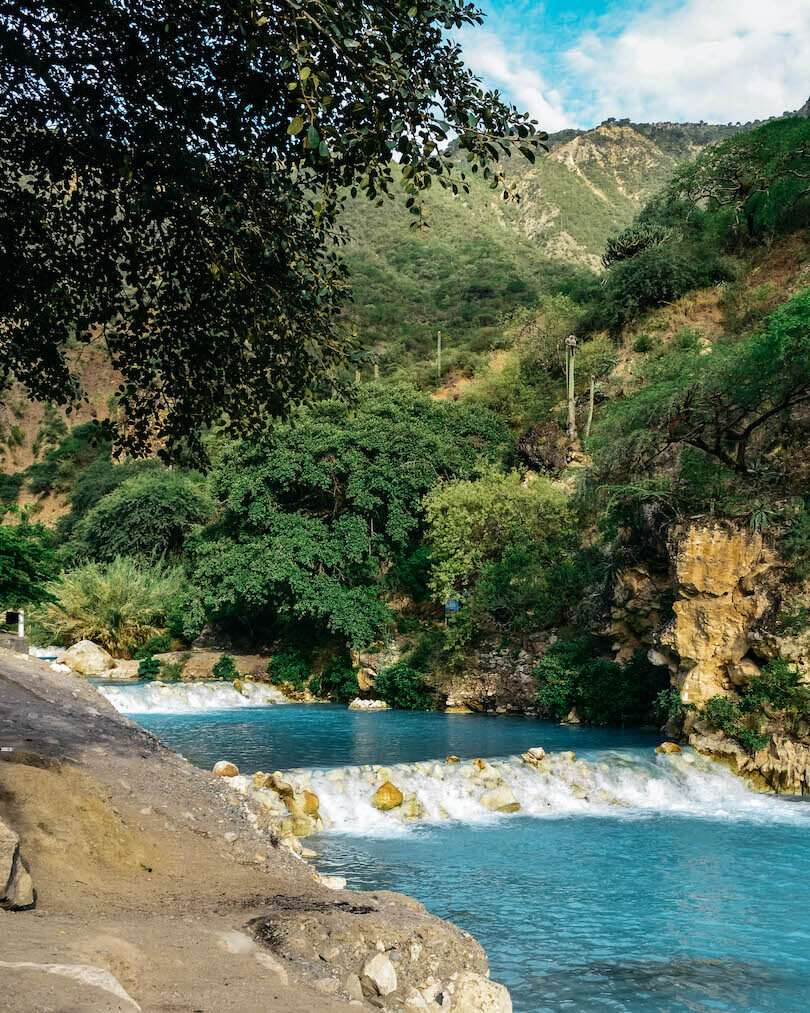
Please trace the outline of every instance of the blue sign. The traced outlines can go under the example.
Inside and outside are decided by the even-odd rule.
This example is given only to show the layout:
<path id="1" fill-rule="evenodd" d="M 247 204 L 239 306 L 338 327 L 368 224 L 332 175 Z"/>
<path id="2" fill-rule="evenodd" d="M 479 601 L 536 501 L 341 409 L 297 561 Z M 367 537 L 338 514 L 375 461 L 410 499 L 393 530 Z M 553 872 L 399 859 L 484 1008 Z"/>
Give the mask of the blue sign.
<path id="1" fill-rule="evenodd" d="M 460 604 L 458 599 L 450 599 L 445 602 L 444 609 L 445 615 L 455 614 L 459 612 L 460 608 Z"/>

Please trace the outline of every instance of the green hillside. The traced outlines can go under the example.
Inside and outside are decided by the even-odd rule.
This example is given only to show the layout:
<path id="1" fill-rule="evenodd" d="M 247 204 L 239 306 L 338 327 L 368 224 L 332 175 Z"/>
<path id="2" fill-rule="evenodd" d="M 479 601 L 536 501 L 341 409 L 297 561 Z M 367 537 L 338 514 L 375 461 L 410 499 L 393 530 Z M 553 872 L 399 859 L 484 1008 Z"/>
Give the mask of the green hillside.
<path id="1" fill-rule="evenodd" d="M 361 347 L 379 358 L 382 375 L 398 374 L 425 385 L 435 380 L 436 331 L 442 329 L 445 348 L 443 371 L 468 376 L 489 352 L 501 344 L 504 318 L 518 307 L 535 305 L 539 296 L 600 269 L 600 257 L 608 237 L 628 226 L 648 198 L 665 184 L 677 167 L 707 146 L 747 128 L 736 125 L 678 124 L 637 124 L 610 119 L 591 131 L 567 131 L 549 137 L 549 150 L 533 164 L 516 157 L 507 167 L 507 174 L 519 184 L 520 202 L 505 204 L 480 177 L 470 177 L 470 194 L 456 197 L 444 190 L 431 190 L 425 197 L 432 227 L 419 233 L 408 228 L 412 218 L 399 201 L 372 208 L 360 198 L 349 205 L 344 219 L 353 239 L 345 251 L 355 300 L 343 317 L 358 330 Z"/>

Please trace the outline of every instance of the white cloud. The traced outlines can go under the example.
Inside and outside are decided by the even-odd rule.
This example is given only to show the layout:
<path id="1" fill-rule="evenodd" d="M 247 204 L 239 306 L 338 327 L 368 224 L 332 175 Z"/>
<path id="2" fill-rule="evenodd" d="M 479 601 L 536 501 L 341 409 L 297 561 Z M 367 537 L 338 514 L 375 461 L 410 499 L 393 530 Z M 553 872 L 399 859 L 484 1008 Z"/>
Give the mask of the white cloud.
<path id="1" fill-rule="evenodd" d="M 685 0 L 665 7 L 660 0 L 643 12 L 628 12 L 626 22 L 617 28 L 615 7 L 609 23 L 584 33 L 551 57 L 528 52 L 528 38 L 514 51 L 515 30 L 508 31 L 501 17 L 484 29 L 468 28 L 459 33 L 466 61 L 487 85 L 498 87 L 519 107 L 528 110 L 547 131 L 573 125 L 592 125 L 608 116 L 627 117 L 639 121 L 673 120 L 742 121 L 773 116 L 802 105 L 810 93 L 810 0 Z M 511 41 L 508 49 L 495 27 L 501 28 Z"/>
<path id="2" fill-rule="evenodd" d="M 604 37 L 588 32 L 565 55 L 565 61 L 582 89 L 581 98 L 572 97 L 572 106 L 582 115 L 590 105 L 594 120 L 610 115 L 634 119 L 732 121 L 768 117 L 802 105 L 810 91 L 810 0 L 688 0 L 669 12 L 651 11 L 633 17 L 617 35 Z"/>
<path id="3" fill-rule="evenodd" d="M 489 87 L 498 87 L 523 111 L 528 111 L 539 123 L 542 130 L 555 131 L 572 124 L 563 110 L 559 92 L 547 86 L 538 70 L 531 66 L 533 57 L 509 52 L 496 34 L 492 30 L 469 28 L 460 31 L 457 36 L 463 47 L 465 62 Z"/>

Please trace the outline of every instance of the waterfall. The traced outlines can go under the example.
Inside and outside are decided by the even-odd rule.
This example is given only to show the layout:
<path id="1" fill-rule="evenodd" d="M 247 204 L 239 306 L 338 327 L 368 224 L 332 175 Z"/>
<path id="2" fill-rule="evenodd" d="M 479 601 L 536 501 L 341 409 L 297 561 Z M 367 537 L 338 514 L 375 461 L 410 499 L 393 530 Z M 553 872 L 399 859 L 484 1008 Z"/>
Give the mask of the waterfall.
<path id="1" fill-rule="evenodd" d="M 168 683 L 153 682 L 128 685 L 97 685 L 97 689 L 118 711 L 128 714 L 159 713 L 182 714 L 224 709 L 267 706 L 289 702 L 280 690 L 272 686 L 247 680 L 241 680 L 242 692 L 237 691 L 231 683 L 212 681 L 203 681 Z"/>
<path id="2" fill-rule="evenodd" d="M 582 761 L 570 753 L 548 755 L 537 766 L 518 756 L 474 762 L 448 763 L 443 760 L 401 764 L 354 766 L 330 770 L 287 770 L 283 775 L 297 792 L 306 789 L 318 795 L 321 815 L 327 830 L 363 833 L 400 832 L 409 824 L 424 821 L 454 820 L 476 822 L 510 819 L 514 812 L 538 818 L 591 815 L 641 818 L 667 813 L 680 813 L 712 818 L 773 821 L 810 822 L 810 806 L 798 800 L 779 799 L 756 792 L 743 780 L 715 762 L 688 749 L 681 754 L 657 755 L 651 751 L 603 752 Z M 403 794 L 402 804 L 382 812 L 370 801 L 378 788 L 388 781 Z M 268 788 L 253 789 L 251 777 L 232 778 L 234 786 L 271 806 L 279 800 Z"/>

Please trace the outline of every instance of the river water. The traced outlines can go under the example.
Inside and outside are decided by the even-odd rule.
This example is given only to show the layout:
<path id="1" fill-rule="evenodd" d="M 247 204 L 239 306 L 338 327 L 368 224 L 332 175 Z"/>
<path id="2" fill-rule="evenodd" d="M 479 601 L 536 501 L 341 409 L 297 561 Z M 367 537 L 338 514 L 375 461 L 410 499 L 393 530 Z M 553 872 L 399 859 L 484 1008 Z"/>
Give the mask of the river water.
<path id="1" fill-rule="evenodd" d="M 120 708 L 190 760 L 209 769 L 217 759 L 230 759 L 243 771 L 306 768 L 330 829 L 306 844 L 324 853 L 318 864 L 322 872 L 347 876 L 350 888 L 401 890 L 472 933 L 488 951 L 493 978 L 509 986 L 516 1013 L 559 1011 L 798 1013 L 810 1010 L 810 806 L 801 800 L 758 795 L 718 765 L 687 751 L 681 756 L 655 756 L 656 734 L 563 727 L 528 718 L 398 712 L 364 713 L 326 705 L 232 706 L 226 688 L 132 686 L 100 688 Z M 521 813 L 494 815 L 475 802 L 467 775 L 470 765 L 427 764 L 452 753 L 465 760 L 483 756 L 521 802 Z M 370 788 L 361 764 L 384 763 L 402 791 L 416 791 L 425 811 L 423 820 L 405 825 L 369 805 Z M 541 775 L 512 757 L 538 744 L 553 754 L 551 772 Z M 576 760 L 557 757 L 564 750 L 576 751 Z"/>

